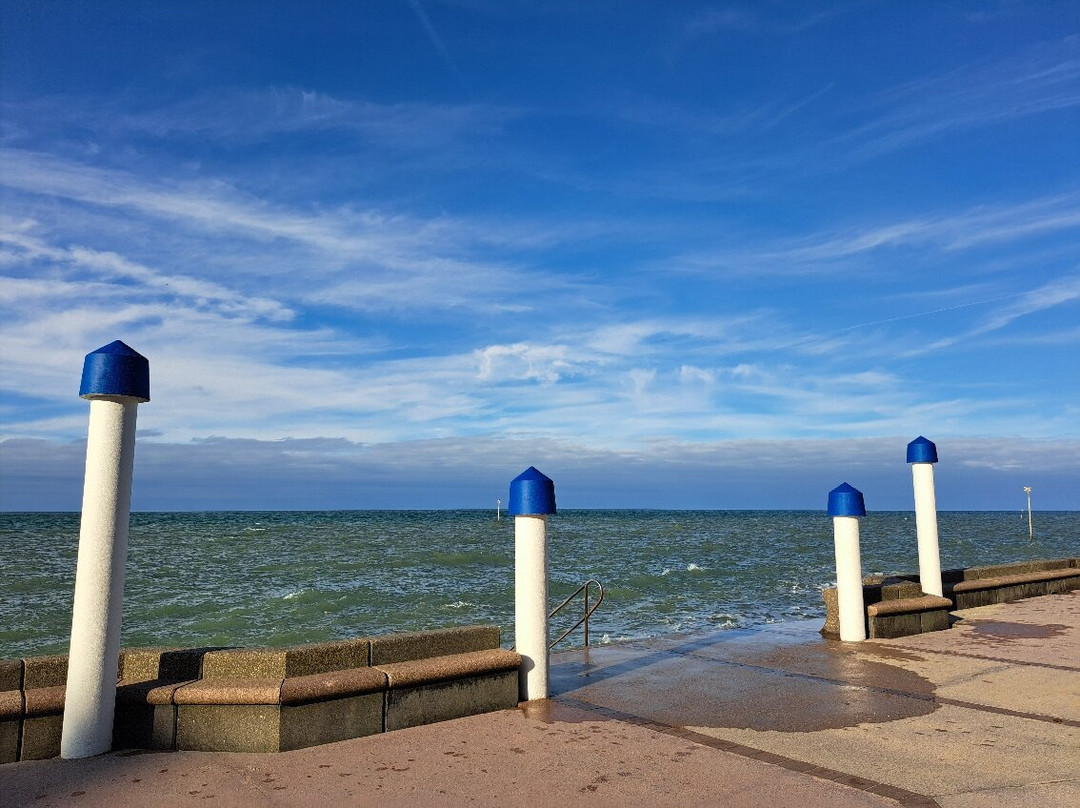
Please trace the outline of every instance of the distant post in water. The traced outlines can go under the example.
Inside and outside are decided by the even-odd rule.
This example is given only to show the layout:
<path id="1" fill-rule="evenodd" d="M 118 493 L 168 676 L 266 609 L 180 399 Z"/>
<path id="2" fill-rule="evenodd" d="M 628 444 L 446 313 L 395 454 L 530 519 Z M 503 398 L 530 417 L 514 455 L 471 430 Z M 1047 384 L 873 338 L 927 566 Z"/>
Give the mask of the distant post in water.
<path id="1" fill-rule="evenodd" d="M 119 340 L 86 355 L 79 394 L 90 402 L 86 461 L 66 691 L 61 740 L 62 758 L 83 758 L 110 751 L 112 740 L 135 439 L 137 404 L 149 401 L 149 365 L 148 360 Z"/>
<path id="2" fill-rule="evenodd" d="M 935 444 L 924 437 L 920 436 L 907 445 L 907 461 L 912 467 L 919 564 L 920 587 L 924 593 L 939 596 L 943 595 L 937 519 L 937 513 L 933 466 L 938 460 Z"/>
<path id="3" fill-rule="evenodd" d="M 860 552 L 858 518 L 866 515 L 863 494 L 846 482 L 829 492 L 827 514 L 833 517 L 837 583 L 838 614 L 841 641 L 862 641 L 867 639 Z"/>
<path id="4" fill-rule="evenodd" d="M 1029 540 L 1033 540 L 1033 527 L 1032 518 L 1031 495 L 1032 488 L 1029 486 L 1025 486 L 1024 491 L 1027 496 L 1027 510 L 1029 529 Z"/>
<path id="5" fill-rule="evenodd" d="M 556 513 L 554 482 L 532 466 L 511 482 L 507 513 L 515 517 L 515 627 L 516 651 L 523 656 L 519 680 L 519 693 L 522 701 L 548 698 L 549 640 L 548 615 L 548 562 L 546 529 L 548 515 Z"/>

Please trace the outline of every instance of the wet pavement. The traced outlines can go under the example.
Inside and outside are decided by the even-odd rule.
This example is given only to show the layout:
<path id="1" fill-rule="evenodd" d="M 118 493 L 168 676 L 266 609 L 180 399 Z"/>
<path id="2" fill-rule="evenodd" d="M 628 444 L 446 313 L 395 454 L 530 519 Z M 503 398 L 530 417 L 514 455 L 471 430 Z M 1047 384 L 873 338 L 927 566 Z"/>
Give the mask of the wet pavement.
<path id="1" fill-rule="evenodd" d="M 947 632 L 853 644 L 823 640 L 817 621 L 605 646 L 553 655 L 551 675 L 553 698 L 504 711 L 281 754 L 116 752 L 86 760 L 25 762 L 0 766 L 0 804 L 7 806 L 211 805 L 216 806 L 495 805 L 866 806 L 1080 806 L 1080 592 L 963 611 Z"/>

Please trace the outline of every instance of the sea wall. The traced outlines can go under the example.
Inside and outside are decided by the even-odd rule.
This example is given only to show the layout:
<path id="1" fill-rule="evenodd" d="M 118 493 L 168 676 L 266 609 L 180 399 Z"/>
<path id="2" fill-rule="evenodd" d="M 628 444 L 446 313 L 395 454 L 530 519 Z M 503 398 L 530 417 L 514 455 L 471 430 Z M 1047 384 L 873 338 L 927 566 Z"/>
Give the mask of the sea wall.
<path id="1" fill-rule="evenodd" d="M 949 612 L 1043 595 L 1067 592 L 1080 588 L 1080 558 L 1071 557 L 956 569 L 942 570 L 943 598 L 923 594 L 918 575 L 876 576 L 864 577 L 863 588 L 868 638 L 896 637 L 947 629 L 950 624 Z M 836 588 L 823 590 L 827 619 L 821 631 L 824 636 L 834 639 L 839 638 L 839 615 Z"/>
<path id="2" fill-rule="evenodd" d="M 207 648 L 124 648 L 119 657 L 113 749 L 141 749 L 269 752 L 295 749 L 517 706 L 520 654 L 501 649 L 498 626 L 474 626 L 273 649 Z M 68 661 L 66 655 L 0 661 L 0 763 L 59 756 Z"/>

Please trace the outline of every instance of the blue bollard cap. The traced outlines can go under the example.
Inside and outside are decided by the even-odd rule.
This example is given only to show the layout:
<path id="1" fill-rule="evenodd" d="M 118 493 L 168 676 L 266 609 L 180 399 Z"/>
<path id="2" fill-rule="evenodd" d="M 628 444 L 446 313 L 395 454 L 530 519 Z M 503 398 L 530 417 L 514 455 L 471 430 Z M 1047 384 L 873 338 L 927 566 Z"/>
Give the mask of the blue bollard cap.
<path id="1" fill-rule="evenodd" d="M 510 515 L 548 515 L 556 513 L 554 482 L 535 468 L 531 466 L 510 483 L 508 511 Z"/>
<path id="2" fill-rule="evenodd" d="M 866 515 L 863 494 L 846 482 L 829 492 L 828 499 L 827 516 L 848 516 L 861 517 Z"/>
<path id="3" fill-rule="evenodd" d="M 934 463 L 938 462 L 938 457 L 935 444 L 921 435 L 907 445 L 907 463 Z"/>
<path id="4" fill-rule="evenodd" d="M 84 398 L 93 398 L 99 396 L 114 396 L 135 398 L 140 402 L 149 401 L 149 364 L 147 359 L 121 341 L 117 340 L 85 356 L 79 395 Z"/>

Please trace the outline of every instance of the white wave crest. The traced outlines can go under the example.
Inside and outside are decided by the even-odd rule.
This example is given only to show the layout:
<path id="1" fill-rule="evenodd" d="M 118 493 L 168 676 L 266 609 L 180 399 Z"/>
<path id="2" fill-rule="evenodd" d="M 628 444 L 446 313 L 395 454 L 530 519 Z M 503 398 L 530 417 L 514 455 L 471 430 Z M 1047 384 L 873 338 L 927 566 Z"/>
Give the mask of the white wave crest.
<path id="1" fill-rule="evenodd" d="M 451 603 L 446 605 L 442 608 L 451 609 L 455 609 L 474 608 L 478 605 L 476 604 L 460 600 Z"/>

